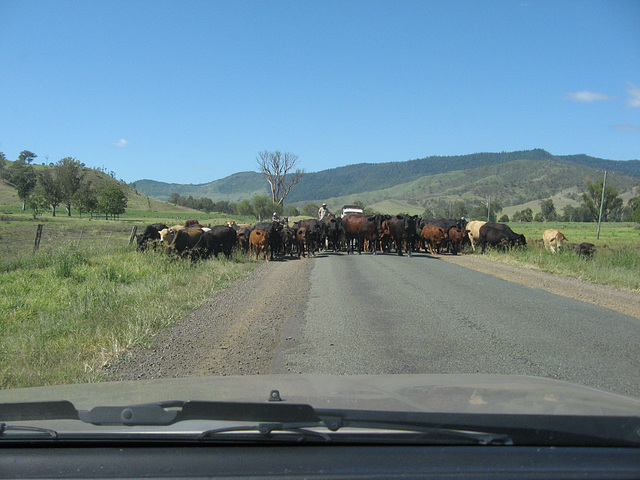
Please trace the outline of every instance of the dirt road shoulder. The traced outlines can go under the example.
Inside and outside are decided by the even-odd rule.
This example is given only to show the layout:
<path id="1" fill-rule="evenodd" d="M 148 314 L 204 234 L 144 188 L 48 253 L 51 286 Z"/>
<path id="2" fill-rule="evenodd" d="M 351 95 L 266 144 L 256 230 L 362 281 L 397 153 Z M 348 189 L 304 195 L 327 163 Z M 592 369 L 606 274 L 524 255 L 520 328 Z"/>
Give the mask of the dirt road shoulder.
<path id="1" fill-rule="evenodd" d="M 582 301 L 613 310 L 640 319 L 640 293 L 589 283 L 568 277 L 505 264 L 486 259 L 475 255 L 465 255 L 449 256 L 441 255 L 441 260 L 495 276 L 502 279 L 523 285 L 548 291 L 552 293 Z"/>
<path id="2" fill-rule="evenodd" d="M 207 302 L 172 327 L 160 332 L 150 339 L 151 348 L 135 347 L 117 362 L 103 368 L 109 380 L 129 380 L 192 376 L 262 374 L 270 373 L 272 356 L 282 339 L 282 327 L 290 320 L 303 315 L 309 292 L 309 274 L 314 260 L 305 258 L 274 261 L 262 264 L 249 275 L 216 294 Z"/>

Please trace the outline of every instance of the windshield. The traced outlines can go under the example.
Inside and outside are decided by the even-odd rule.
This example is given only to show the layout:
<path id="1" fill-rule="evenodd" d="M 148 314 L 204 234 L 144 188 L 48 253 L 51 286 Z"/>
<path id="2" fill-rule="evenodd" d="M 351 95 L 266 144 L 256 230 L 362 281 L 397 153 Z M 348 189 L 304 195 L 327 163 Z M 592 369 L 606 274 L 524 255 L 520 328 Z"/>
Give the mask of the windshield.
<path id="1" fill-rule="evenodd" d="M 0 326 L 0 404 L 71 401 L 76 431 L 135 429 L 179 432 L 188 428 L 157 421 L 200 401 L 310 405 L 314 412 L 290 421 L 257 408 L 252 418 L 217 418 L 225 424 L 197 426 L 221 410 L 198 409 L 187 418 L 203 438 L 214 438 L 235 422 L 268 437 L 276 422 L 287 434 L 320 427 L 342 433 L 340 425 L 426 434 L 445 425 L 447 441 L 460 440 L 459 430 L 475 432 L 463 441 L 507 444 L 518 440 L 508 425 L 531 431 L 532 423 L 575 415 L 608 419 L 611 430 L 640 414 L 640 94 L 640 5 L 636 2 L 363 2 L 216 1 L 208 2 L 60 2 L 8 0 L 0 3 L 0 49 L 4 71 L 0 83 Z M 57 407 L 46 408 L 55 418 L 28 410 L 13 417 L 61 433 Z M 438 413 L 440 422 L 418 425 L 418 417 L 395 417 L 389 412 Z M 84 413 L 107 405 L 119 408 L 106 416 Z M 449 414 L 465 414 L 465 425 L 455 424 Z M 566 429 L 582 428 L 567 419 Z"/>

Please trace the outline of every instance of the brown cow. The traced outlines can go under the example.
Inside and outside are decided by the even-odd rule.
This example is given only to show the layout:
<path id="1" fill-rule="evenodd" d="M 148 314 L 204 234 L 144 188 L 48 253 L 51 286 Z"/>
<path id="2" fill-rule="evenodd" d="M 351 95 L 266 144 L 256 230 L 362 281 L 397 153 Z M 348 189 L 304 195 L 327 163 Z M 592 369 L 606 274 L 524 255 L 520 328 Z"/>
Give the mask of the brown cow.
<path id="1" fill-rule="evenodd" d="M 163 235 L 163 241 L 166 245 L 169 251 L 172 251 L 180 255 L 190 255 L 193 261 L 200 257 L 198 249 L 204 249 L 204 245 L 199 244 L 201 238 L 204 233 L 203 228 L 198 224 L 194 224 L 188 227 L 179 229 L 169 228 L 167 232 Z M 164 229 L 161 233 L 166 231 Z"/>
<path id="2" fill-rule="evenodd" d="M 296 239 L 298 251 L 298 257 L 305 256 L 305 249 L 311 253 L 311 250 L 309 250 L 310 236 L 308 229 L 305 227 L 299 227 L 296 231 Z"/>
<path id="3" fill-rule="evenodd" d="M 382 217 L 378 215 L 349 214 L 342 218 L 342 225 L 344 230 L 345 240 L 347 244 L 347 253 L 353 253 L 353 248 L 350 241 L 355 240 L 357 245 L 358 253 L 361 253 L 364 243 L 364 239 L 368 240 L 374 246 L 372 254 L 376 254 L 375 246 L 378 239 L 378 233 L 381 227 Z"/>
<path id="4" fill-rule="evenodd" d="M 470 231 L 468 229 L 464 229 L 456 227 L 451 227 L 446 234 L 448 234 L 450 250 L 453 255 L 457 255 L 458 252 L 464 250 L 464 244 L 469 241 L 468 235 Z"/>
<path id="5" fill-rule="evenodd" d="M 258 259 L 259 252 L 264 252 L 265 260 L 268 261 L 269 233 L 263 230 L 256 229 L 252 231 L 250 235 L 249 240 L 250 255 L 253 250 L 255 250 L 255 257 L 257 261 Z"/>
<path id="6" fill-rule="evenodd" d="M 429 248 L 431 254 L 434 255 L 439 252 L 440 248 L 448 239 L 446 231 L 441 227 L 436 226 L 432 225 L 425 225 L 421 232 L 421 236 L 424 240 L 426 244 Z"/>

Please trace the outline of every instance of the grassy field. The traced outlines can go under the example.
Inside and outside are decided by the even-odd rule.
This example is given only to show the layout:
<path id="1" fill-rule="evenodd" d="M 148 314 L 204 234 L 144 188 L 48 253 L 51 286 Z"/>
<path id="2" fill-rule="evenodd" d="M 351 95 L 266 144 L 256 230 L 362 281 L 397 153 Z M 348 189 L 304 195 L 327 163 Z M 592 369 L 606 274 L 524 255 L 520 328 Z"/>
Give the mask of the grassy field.
<path id="1" fill-rule="evenodd" d="M 486 251 L 487 258 L 506 263 L 569 276 L 591 282 L 640 292 L 640 225 L 633 223 L 602 223 L 599 240 L 596 238 L 597 228 L 596 223 L 540 223 L 509 223 L 514 232 L 525 235 L 529 246 L 525 249 L 515 249 L 505 254 L 498 251 Z M 569 249 L 563 249 L 555 256 L 542 247 L 542 233 L 548 228 L 556 228 L 564 234 L 569 242 L 577 244 L 584 242 L 593 243 L 596 247 L 596 252 L 592 259 L 584 259 Z"/>
<path id="2" fill-rule="evenodd" d="M 138 253 L 129 243 L 131 228 L 137 224 L 140 230 L 151 221 L 132 216 L 120 221 L 93 220 L 61 217 L 30 220 L 28 216 L 6 215 L 0 219 L 0 240 L 3 245 L 0 263 L 0 335 L 3 339 L 0 354 L 0 388 L 6 388 L 97 381 L 101 379 L 101 366 L 126 348 L 146 342 L 150 334 L 164 328 L 207 300 L 213 292 L 226 288 L 233 281 L 249 273 L 258 263 L 238 254 L 230 260 L 212 259 L 194 264 L 159 252 Z M 34 254 L 33 245 L 38 222 L 44 225 L 40 249 Z M 224 224 L 224 217 L 202 217 L 200 222 Z M 179 223 L 179 218 L 154 217 L 152 221 L 163 221 L 170 224 Z"/>

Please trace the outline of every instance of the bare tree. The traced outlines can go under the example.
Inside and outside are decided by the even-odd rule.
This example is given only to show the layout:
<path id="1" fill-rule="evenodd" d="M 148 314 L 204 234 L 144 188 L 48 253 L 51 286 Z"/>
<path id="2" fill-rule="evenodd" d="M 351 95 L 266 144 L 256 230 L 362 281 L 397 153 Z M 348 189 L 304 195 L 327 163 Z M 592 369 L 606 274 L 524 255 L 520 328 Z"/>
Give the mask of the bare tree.
<path id="1" fill-rule="evenodd" d="M 262 173 L 269 183 L 271 190 L 272 202 L 281 204 L 294 186 L 301 181 L 305 171 L 297 168 L 298 156 L 292 153 L 279 151 L 269 152 L 265 150 L 259 153 L 256 159 Z"/>

